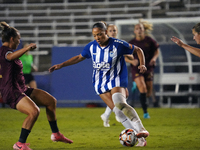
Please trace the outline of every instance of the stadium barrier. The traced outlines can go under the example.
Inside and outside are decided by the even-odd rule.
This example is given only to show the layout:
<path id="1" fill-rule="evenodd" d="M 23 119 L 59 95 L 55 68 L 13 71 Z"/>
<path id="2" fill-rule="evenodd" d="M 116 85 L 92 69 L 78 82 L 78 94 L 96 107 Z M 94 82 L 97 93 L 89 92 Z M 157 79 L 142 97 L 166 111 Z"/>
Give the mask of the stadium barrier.
<path id="1" fill-rule="evenodd" d="M 172 97 L 178 98 L 179 96 L 178 102 L 182 104 L 184 103 L 184 101 L 182 101 L 183 97 L 186 97 L 188 100 L 188 104 L 187 102 L 186 107 L 199 107 L 200 109 L 200 93 L 199 89 L 194 91 L 192 87 L 195 85 L 199 86 L 200 84 L 200 74 L 198 73 L 191 73 L 193 74 L 185 73 L 166 73 L 162 75 L 158 74 L 155 74 L 154 77 L 154 84 L 159 84 L 160 86 L 159 90 L 155 93 L 155 95 L 160 97 L 160 103 L 162 106 L 163 107 L 173 107 L 177 101 L 175 103 L 172 99 Z M 171 85 L 175 87 L 174 90 L 167 91 L 166 89 L 165 92 L 163 87 L 166 85 Z M 182 85 L 187 85 L 190 87 L 186 90 L 180 90 L 180 86 Z M 166 104 L 162 101 L 164 101 L 163 97 L 167 97 L 167 102 Z M 196 97 L 196 105 L 194 105 L 194 101 Z M 179 104 L 182 108 L 184 106 L 182 105 L 182 106 Z"/>

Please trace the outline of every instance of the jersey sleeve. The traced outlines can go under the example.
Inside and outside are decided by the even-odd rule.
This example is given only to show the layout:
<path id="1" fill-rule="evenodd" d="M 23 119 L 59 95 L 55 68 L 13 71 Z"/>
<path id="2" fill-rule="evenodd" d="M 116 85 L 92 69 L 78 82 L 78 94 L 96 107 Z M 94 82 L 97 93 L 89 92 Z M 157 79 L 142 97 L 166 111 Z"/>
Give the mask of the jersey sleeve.
<path id="1" fill-rule="evenodd" d="M 128 54 L 132 54 L 134 50 L 134 45 L 131 44 L 126 42 L 126 41 L 116 39 L 116 40 L 114 41 L 119 43 L 119 47 L 122 51 L 122 53 L 123 55 Z"/>
<path id="2" fill-rule="evenodd" d="M 88 59 L 91 58 L 90 47 L 91 44 L 90 43 L 86 45 L 83 50 L 81 54 L 82 56 Z"/>
<path id="3" fill-rule="evenodd" d="M 8 51 L 7 53 L 6 51 L 5 58 L 6 60 L 11 61 L 7 59 L 7 55 L 10 53 L 14 53 L 12 51 Z"/>

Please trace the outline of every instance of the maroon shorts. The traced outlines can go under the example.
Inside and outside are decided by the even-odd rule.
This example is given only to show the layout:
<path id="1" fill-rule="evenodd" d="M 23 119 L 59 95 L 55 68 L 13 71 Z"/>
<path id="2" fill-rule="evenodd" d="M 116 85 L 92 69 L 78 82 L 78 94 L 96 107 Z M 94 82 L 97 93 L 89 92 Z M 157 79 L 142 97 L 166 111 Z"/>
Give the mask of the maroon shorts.
<path id="1" fill-rule="evenodd" d="M 10 92 L 8 93 L 10 94 L 4 97 L 4 95 L 2 95 L 3 101 L 5 103 L 9 105 L 10 105 L 11 108 L 16 109 L 16 106 L 19 101 L 25 96 L 30 96 L 33 90 L 33 88 L 26 88 L 28 89 L 23 92 L 25 93 L 22 93 L 18 90 L 13 90 Z"/>
<path id="2" fill-rule="evenodd" d="M 153 81 L 154 69 L 154 67 L 148 67 L 146 72 L 142 74 L 141 72 L 140 74 L 140 71 L 137 66 L 131 66 L 132 75 L 132 79 L 134 82 L 135 78 L 136 78 L 140 76 L 143 76 L 146 82 L 147 81 Z"/>

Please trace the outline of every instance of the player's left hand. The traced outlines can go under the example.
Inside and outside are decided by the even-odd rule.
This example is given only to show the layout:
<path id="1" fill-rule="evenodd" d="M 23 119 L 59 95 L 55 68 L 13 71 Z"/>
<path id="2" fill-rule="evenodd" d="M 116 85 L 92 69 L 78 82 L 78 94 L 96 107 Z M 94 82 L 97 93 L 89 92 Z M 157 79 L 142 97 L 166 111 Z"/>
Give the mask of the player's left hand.
<path id="1" fill-rule="evenodd" d="M 140 65 L 141 66 L 138 66 L 139 71 L 140 69 L 140 73 L 144 73 L 148 70 L 147 69 L 145 65 Z"/>

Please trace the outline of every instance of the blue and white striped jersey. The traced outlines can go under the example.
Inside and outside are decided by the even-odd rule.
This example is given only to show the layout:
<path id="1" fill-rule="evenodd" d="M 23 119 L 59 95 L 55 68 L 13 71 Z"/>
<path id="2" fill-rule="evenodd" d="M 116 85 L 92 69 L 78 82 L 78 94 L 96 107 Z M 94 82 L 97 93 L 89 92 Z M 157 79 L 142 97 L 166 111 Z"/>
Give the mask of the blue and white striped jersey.
<path id="1" fill-rule="evenodd" d="M 99 46 L 99 45 L 95 40 L 86 45 L 84 49 L 81 54 L 83 57 L 88 58 L 92 58 L 93 64 L 93 85 L 97 94 L 99 95 L 108 91 L 115 87 L 127 87 L 128 83 L 128 76 L 126 64 L 124 58 L 123 54 L 131 54 L 133 53 L 134 45 L 132 45 L 124 41 L 117 39 L 113 38 L 109 38 L 109 42 L 107 46 L 103 48 Z"/>

